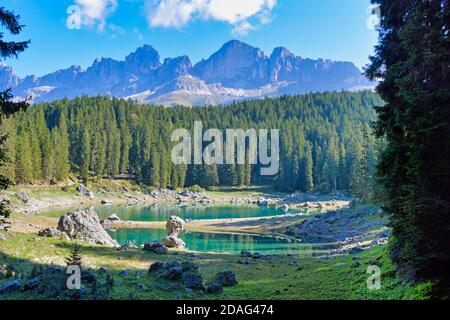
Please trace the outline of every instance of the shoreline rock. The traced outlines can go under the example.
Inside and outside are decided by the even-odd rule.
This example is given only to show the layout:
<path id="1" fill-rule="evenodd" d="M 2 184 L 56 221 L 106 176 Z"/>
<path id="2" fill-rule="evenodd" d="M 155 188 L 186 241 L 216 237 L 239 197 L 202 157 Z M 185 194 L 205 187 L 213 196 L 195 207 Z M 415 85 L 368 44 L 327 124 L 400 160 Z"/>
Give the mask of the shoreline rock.
<path id="1" fill-rule="evenodd" d="M 66 234 L 70 239 L 75 240 L 75 239 L 91 243 L 113 247 L 119 247 L 118 243 L 114 240 L 111 237 L 102 226 L 95 211 L 89 209 L 87 210 L 68 213 L 59 219 L 58 226 L 58 230 Z"/>

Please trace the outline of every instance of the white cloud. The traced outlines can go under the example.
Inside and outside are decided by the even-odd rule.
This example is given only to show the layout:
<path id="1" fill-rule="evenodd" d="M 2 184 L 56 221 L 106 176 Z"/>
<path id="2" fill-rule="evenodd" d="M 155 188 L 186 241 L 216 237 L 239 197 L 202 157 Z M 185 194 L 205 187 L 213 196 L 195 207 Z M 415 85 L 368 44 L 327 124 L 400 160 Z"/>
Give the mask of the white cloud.
<path id="1" fill-rule="evenodd" d="M 180 28 L 197 19 L 209 20 L 210 19 L 229 23 L 234 26 L 233 32 L 239 34 L 244 34 L 251 30 L 255 29 L 255 24 L 265 24 L 270 22 L 270 14 L 278 0 L 146 0 L 146 9 L 147 19 L 150 25 L 154 27 L 171 27 Z"/>
<path id="2" fill-rule="evenodd" d="M 89 27 L 96 27 L 100 30 L 103 30 L 106 24 L 106 18 L 116 10 L 118 5 L 117 0 L 75 0 L 76 4 L 80 7 L 80 13 L 81 23 Z"/>

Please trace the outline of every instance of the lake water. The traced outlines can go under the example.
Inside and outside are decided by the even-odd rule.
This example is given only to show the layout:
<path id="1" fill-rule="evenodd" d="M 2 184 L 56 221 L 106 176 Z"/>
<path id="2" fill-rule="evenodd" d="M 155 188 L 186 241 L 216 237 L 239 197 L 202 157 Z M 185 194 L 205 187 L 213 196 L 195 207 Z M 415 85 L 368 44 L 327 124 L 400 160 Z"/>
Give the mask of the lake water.
<path id="1" fill-rule="evenodd" d="M 117 214 L 123 221 L 166 221 L 173 215 L 178 216 L 183 219 L 201 220 L 208 219 L 224 219 L 241 218 L 264 217 L 283 215 L 287 213 L 303 213 L 299 210 L 290 210 L 286 213 L 284 210 L 271 207 L 241 206 L 222 206 L 184 205 L 175 205 L 141 206 L 138 205 L 134 206 L 99 206 L 94 208 L 100 219 L 104 219 L 113 214 Z M 45 213 L 48 216 L 57 217 L 61 216 L 71 210 L 66 209 L 62 210 L 60 209 Z"/>
<path id="2" fill-rule="evenodd" d="M 287 212 L 281 209 L 270 207 L 242 206 L 224 206 L 182 205 L 122 206 L 108 205 L 93 207 L 100 219 L 104 219 L 113 214 L 117 214 L 123 221 L 166 221 L 173 215 L 186 219 L 198 220 L 211 219 L 223 219 L 277 216 L 288 214 L 304 214 L 308 212 L 297 210 L 291 210 Z M 238 254 L 243 250 L 256 251 L 265 254 L 285 254 L 302 255 L 316 253 L 327 248 L 327 245 L 307 244 L 290 240 L 263 236 L 243 234 L 233 234 L 184 232 L 180 237 L 185 241 L 189 250 L 204 252 L 212 252 Z M 165 230 L 143 229 L 120 229 L 116 231 L 107 231 L 121 244 L 125 244 L 130 241 L 134 241 L 138 246 L 148 242 L 161 240 L 166 234 Z M 68 212 L 86 208 L 60 209 L 42 213 L 47 216 L 59 217 L 67 213 Z"/>
<path id="3" fill-rule="evenodd" d="M 314 253 L 318 253 L 330 247 L 329 245 L 323 244 L 304 244 L 300 242 L 284 239 L 244 234 L 199 233 L 195 232 L 184 232 L 179 236 L 186 242 L 188 250 L 203 252 L 211 252 L 235 254 L 239 254 L 242 250 L 255 251 L 264 254 L 281 254 L 304 255 L 310 255 Z M 116 231 L 108 231 L 109 234 L 121 244 L 125 244 L 129 241 L 135 241 L 138 246 L 148 242 L 161 240 L 166 234 L 165 230 L 143 229 L 120 229 Z"/>

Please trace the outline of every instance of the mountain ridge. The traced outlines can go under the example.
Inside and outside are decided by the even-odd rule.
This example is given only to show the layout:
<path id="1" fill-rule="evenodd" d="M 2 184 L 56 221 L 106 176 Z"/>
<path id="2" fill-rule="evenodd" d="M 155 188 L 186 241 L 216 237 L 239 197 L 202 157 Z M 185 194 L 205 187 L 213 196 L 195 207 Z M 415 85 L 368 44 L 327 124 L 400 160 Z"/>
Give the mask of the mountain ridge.
<path id="1" fill-rule="evenodd" d="M 128 55 L 121 61 L 103 57 L 96 58 L 92 65 L 85 70 L 79 66 L 74 65 L 40 77 L 30 76 L 20 79 L 11 67 L 0 63 L 0 89 L 12 88 L 13 94 L 19 98 L 31 97 L 34 102 L 48 102 L 63 98 L 72 98 L 82 95 L 94 96 L 105 95 L 134 100 L 144 103 L 156 103 L 170 106 L 179 104 L 191 106 L 210 104 L 226 104 L 238 100 L 280 96 L 287 94 L 299 94 L 316 91 L 359 90 L 373 88 L 374 84 L 364 77 L 360 69 L 350 62 L 303 58 L 294 54 L 285 47 L 276 47 L 268 57 L 261 49 L 237 40 L 230 40 L 208 58 L 193 65 L 188 55 L 165 59 L 162 63 L 158 51 L 150 45 L 144 45 Z"/>

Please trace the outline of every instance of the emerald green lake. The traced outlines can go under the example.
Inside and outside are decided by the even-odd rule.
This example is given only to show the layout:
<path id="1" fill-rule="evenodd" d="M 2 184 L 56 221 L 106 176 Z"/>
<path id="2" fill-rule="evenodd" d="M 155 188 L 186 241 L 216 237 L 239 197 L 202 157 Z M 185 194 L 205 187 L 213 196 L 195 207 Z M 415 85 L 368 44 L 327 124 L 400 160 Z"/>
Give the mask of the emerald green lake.
<path id="1" fill-rule="evenodd" d="M 123 221 L 166 221 L 173 215 L 178 216 L 183 219 L 199 220 L 212 219 L 221 219 L 244 218 L 261 217 L 276 216 L 283 215 L 287 213 L 303 213 L 299 210 L 290 210 L 286 213 L 284 210 L 270 207 L 242 206 L 224 206 L 180 205 L 138 206 L 98 206 L 94 208 L 100 219 L 104 219 L 113 214 L 117 214 Z M 61 209 L 44 213 L 46 216 L 57 217 L 61 216 L 71 210 L 68 209 Z"/>
<path id="2" fill-rule="evenodd" d="M 317 254 L 331 246 L 324 244 L 304 244 L 298 241 L 253 235 L 243 234 L 200 233 L 194 232 L 184 232 L 179 236 L 187 243 L 187 249 L 193 251 L 238 254 L 243 250 L 246 250 L 263 254 L 280 254 L 303 255 L 308 255 Z M 122 245 L 132 241 L 136 242 L 137 245 L 141 245 L 147 242 L 158 241 L 165 237 L 167 233 L 163 230 L 145 229 L 120 229 L 116 231 L 108 231 L 109 234 Z"/>
<path id="3" fill-rule="evenodd" d="M 190 219 L 194 220 L 217 219 L 249 218 L 258 217 L 279 216 L 287 214 L 306 214 L 306 211 L 294 210 L 285 211 L 281 209 L 270 207 L 242 206 L 222 206 L 184 205 L 123 206 L 108 205 L 93 207 L 100 219 L 104 219 L 115 213 L 124 221 L 166 221 L 173 215 L 178 216 L 185 220 Z M 301 255 L 317 253 L 328 248 L 328 245 L 314 244 L 307 244 L 287 239 L 245 234 L 202 233 L 196 232 L 185 232 L 180 236 L 186 243 L 188 249 L 193 251 L 238 254 L 243 250 L 256 251 L 265 254 L 284 254 Z M 143 229 L 120 229 L 116 231 L 107 231 L 121 244 L 125 244 L 130 241 L 134 241 L 138 246 L 148 242 L 161 240 L 166 234 L 165 230 Z M 54 217 L 60 217 L 68 212 L 86 208 L 86 207 L 69 209 L 60 209 L 42 213 L 44 215 Z"/>

